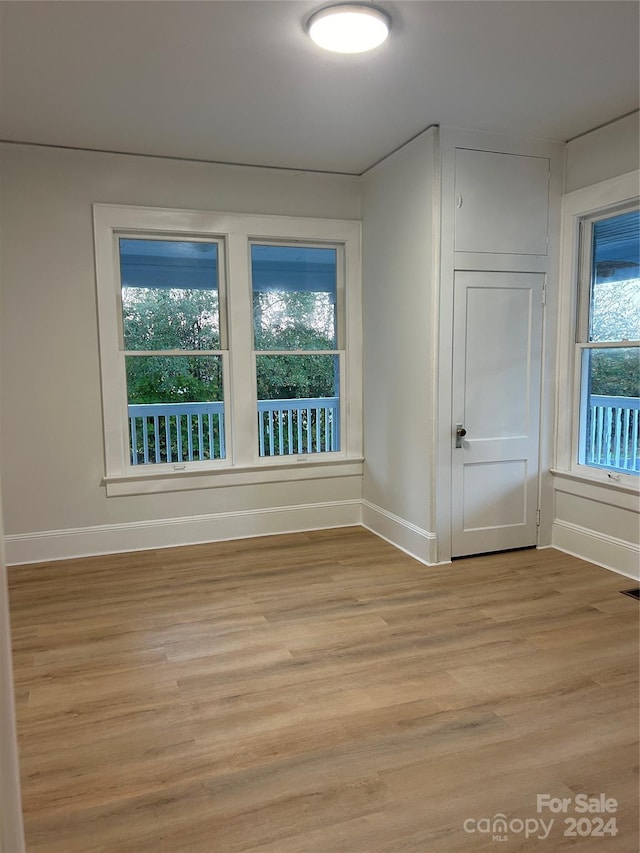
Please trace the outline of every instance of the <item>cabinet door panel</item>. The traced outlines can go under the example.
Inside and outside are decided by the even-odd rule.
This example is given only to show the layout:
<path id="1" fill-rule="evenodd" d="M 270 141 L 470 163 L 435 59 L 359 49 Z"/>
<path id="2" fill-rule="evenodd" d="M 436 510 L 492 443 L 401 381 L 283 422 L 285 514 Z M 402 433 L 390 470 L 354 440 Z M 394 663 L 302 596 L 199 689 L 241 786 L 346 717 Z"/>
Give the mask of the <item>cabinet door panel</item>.
<path id="1" fill-rule="evenodd" d="M 548 185 L 549 161 L 545 158 L 463 149 L 457 149 L 455 161 L 455 184 L 456 202 L 455 225 L 455 252 L 547 255 Z"/>

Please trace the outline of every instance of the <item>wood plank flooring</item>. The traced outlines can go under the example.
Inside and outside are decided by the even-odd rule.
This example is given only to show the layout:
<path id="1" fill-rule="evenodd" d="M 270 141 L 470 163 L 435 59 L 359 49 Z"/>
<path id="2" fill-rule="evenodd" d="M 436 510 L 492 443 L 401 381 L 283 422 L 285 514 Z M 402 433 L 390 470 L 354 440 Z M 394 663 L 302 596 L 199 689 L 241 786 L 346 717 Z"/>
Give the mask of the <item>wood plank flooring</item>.
<path id="1" fill-rule="evenodd" d="M 634 584 L 612 573 L 552 550 L 515 552 L 463 560 L 446 567 L 426 568 L 359 527 L 12 568 L 10 582 L 18 724 L 28 853 L 461 853 L 465 851 L 593 851 L 638 853 L 638 602 L 618 592 Z M 617 834 L 592 837 L 598 813 L 576 813 L 576 795 L 615 797 Z M 537 812 L 537 794 L 571 799 L 568 813 Z M 482 823 L 500 812 L 511 822 L 506 840 L 495 841 Z M 546 839 L 540 826 L 526 838 L 523 820 L 555 819 Z M 585 818 L 576 837 L 564 836 L 569 817 Z"/>

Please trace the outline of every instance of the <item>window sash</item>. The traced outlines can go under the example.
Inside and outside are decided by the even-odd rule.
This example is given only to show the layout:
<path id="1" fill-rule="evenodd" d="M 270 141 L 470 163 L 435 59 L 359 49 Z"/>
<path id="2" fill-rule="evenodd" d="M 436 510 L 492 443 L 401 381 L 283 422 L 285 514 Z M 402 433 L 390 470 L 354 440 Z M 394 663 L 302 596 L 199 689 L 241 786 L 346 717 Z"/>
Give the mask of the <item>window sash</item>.
<path id="1" fill-rule="evenodd" d="M 326 356 L 336 359 L 338 363 L 337 394 L 331 397 L 319 398 L 308 397 L 303 399 L 318 401 L 317 406 L 322 406 L 321 400 L 330 401 L 337 398 L 338 425 L 331 428 L 332 438 L 320 442 L 312 441 L 313 446 L 322 445 L 322 451 L 301 448 L 292 453 L 265 452 L 265 448 L 270 445 L 265 443 L 265 421 L 263 415 L 264 410 L 275 408 L 272 404 L 280 402 L 283 406 L 275 407 L 285 411 L 293 398 L 278 401 L 256 400 L 256 407 L 258 426 L 257 445 L 255 450 L 258 460 L 263 464 L 274 464 L 287 458 L 302 456 L 314 459 L 336 459 L 342 457 L 347 439 L 347 420 L 345 416 L 346 398 L 343 390 L 346 382 L 346 367 L 347 355 L 346 351 L 327 350 L 323 351 L 310 350 L 286 351 L 273 351 L 267 350 L 253 352 L 254 374 L 257 381 L 257 361 L 260 357 L 283 356 L 305 357 Z M 287 437 L 282 437 L 280 433 L 283 428 L 279 419 L 276 424 L 278 435 L 276 445 L 282 446 L 287 444 Z M 300 409 L 310 408 L 304 406 L 300 403 Z"/>
<path id="2" fill-rule="evenodd" d="M 621 476 L 635 480 L 640 472 L 639 458 L 640 450 L 640 399 L 610 395 L 593 395 L 591 391 L 589 358 L 584 357 L 589 353 L 614 349 L 622 350 L 636 350 L 640 360 L 640 342 L 627 342 L 577 344 L 575 350 L 574 374 L 577 378 L 575 408 L 577 415 L 577 440 L 575 448 L 575 464 L 578 470 L 611 472 L 617 478 Z"/>
<path id="3" fill-rule="evenodd" d="M 119 348 L 125 351 L 122 294 L 122 281 L 121 256 L 119 243 L 121 239 L 165 242 L 170 241 L 174 242 L 215 244 L 217 248 L 217 286 L 215 291 L 218 297 L 219 333 L 220 351 L 226 351 L 228 347 L 228 331 L 226 285 L 226 242 L 224 236 L 216 234 L 204 235 L 174 232 L 170 229 L 163 233 L 150 233 L 142 229 L 134 231 L 118 229 L 114 229 L 112 235 L 114 246 L 114 261 L 116 266 L 117 284 L 117 308 L 119 320 Z M 128 354 L 134 351 L 126 350 Z M 199 350 L 192 350 L 196 352 L 202 352 Z"/>
<path id="4" fill-rule="evenodd" d="M 624 340 L 620 341 L 616 341 L 580 342 L 576 345 L 582 350 L 589 349 L 600 349 L 631 348 L 640 346 L 640 340 Z"/>
<path id="5" fill-rule="evenodd" d="M 597 224 L 623 214 L 638 210 L 638 200 L 634 202 L 615 205 L 604 210 L 580 217 L 578 221 L 578 289 L 576 327 L 576 343 L 590 344 L 595 343 L 609 343 L 614 341 L 602 341 L 594 342 L 590 341 L 590 334 L 593 278 L 594 230 Z"/>
<path id="6" fill-rule="evenodd" d="M 260 246 L 290 248 L 329 249 L 336 252 L 336 269 L 335 336 L 335 345 L 330 351 L 335 352 L 345 349 L 347 323 L 345 319 L 346 309 L 346 259 L 345 255 L 346 249 L 344 243 L 316 242 L 308 241 L 304 242 L 291 240 L 287 241 L 261 240 L 251 238 L 249 242 L 249 252 L 253 246 Z M 252 337 L 255 352 L 280 352 L 274 349 L 263 349 L 255 346 L 255 333 Z M 250 267 L 252 298 L 254 293 L 253 284 L 253 263 L 251 258 Z M 255 319 L 252 311 L 251 322 L 252 333 L 254 329 Z M 322 352 L 325 350 L 308 350 L 314 352 Z"/>

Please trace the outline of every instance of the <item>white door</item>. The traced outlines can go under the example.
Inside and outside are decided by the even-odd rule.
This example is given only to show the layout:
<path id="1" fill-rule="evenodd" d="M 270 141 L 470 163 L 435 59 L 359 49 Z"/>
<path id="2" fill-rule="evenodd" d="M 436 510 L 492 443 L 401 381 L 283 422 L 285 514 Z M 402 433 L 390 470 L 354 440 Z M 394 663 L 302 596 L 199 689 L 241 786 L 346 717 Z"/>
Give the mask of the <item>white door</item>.
<path id="1" fill-rule="evenodd" d="M 540 403 L 543 274 L 459 271 L 455 273 L 452 433 L 452 556 L 459 556 L 535 545 L 537 532 L 538 458 Z"/>

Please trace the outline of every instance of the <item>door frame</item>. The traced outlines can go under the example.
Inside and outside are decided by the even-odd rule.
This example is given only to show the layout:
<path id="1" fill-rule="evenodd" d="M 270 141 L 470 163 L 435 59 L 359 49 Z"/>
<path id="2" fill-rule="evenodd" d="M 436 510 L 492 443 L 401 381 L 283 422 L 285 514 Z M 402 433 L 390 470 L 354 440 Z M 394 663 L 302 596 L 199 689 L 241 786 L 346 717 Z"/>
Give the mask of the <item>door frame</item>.
<path id="1" fill-rule="evenodd" d="M 538 503 L 541 510 L 538 531 L 538 547 L 550 546 L 553 515 L 553 492 L 552 475 L 555 428 L 555 393 L 558 299 L 558 276 L 564 148 L 563 144 L 487 133 L 475 133 L 441 127 L 440 138 L 441 177 L 440 218 L 440 277 L 438 291 L 438 310 L 434 312 L 432 330 L 437 340 L 436 408 L 434 461 L 435 485 L 432 503 L 431 529 L 436 533 L 437 563 L 450 563 L 452 551 L 452 415 L 454 284 L 454 270 L 463 270 L 547 273 L 546 304 L 543 308 Z M 549 243 L 547 256 L 454 252 L 455 199 L 455 148 L 471 148 L 477 150 L 548 158 L 550 162 L 549 207 Z"/>

